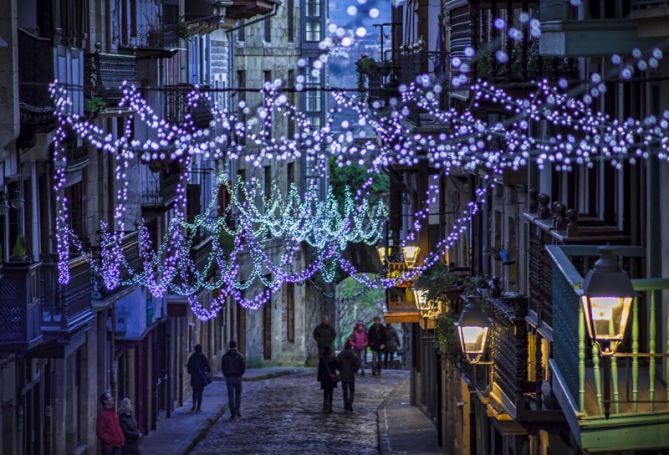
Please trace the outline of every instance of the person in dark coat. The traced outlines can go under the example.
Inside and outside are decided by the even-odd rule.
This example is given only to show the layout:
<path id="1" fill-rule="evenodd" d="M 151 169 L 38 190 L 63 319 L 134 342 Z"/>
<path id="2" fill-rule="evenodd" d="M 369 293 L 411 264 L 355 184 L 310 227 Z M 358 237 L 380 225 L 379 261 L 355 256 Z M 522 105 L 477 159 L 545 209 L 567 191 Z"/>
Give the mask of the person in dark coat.
<path id="1" fill-rule="evenodd" d="M 353 350 L 350 341 L 346 341 L 344 348 L 337 357 L 337 368 L 340 372 L 340 378 L 342 385 L 345 411 L 353 412 L 352 404 L 354 399 L 355 385 L 355 372 L 360 368 L 360 361 L 358 356 Z"/>
<path id="2" fill-rule="evenodd" d="M 334 390 L 337 386 L 338 379 L 337 374 L 337 362 L 332 350 L 328 345 L 323 348 L 323 354 L 320 358 L 317 373 L 317 379 L 320 383 L 323 391 L 323 411 L 327 413 L 332 413 L 332 408 L 333 394 Z"/>
<path id="3" fill-rule="evenodd" d="M 327 316 L 323 316 L 321 324 L 316 327 L 313 332 L 313 336 L 317 344 L 319 353 L 319 358 L 323 356 L 324 348 L 327 347 L 331 350 L 333 349 L 333 344 L 336 337 L 336 332 L 330 324 L 329 318 Z"/>
<path id="4" fill-rule="evenodd" d="M 209 375 L 211 371 L 208 359 L 206 357 L 202 352 L 202 348 L 199 344 L 194 347 L 194 352 L 189 359 L 187 365 L 187 370 L 191 377 L 191 386 L 193 390 L 193 402 L 191 412 L 199 412 L 201 407 L 204 387 L 211 382 Z"/>
<path id="5" fill-rule="evenodd" d="M 368 331 L 368 338 L 369 346 L 372 352 L 372 375 L 380 375 L 381 371 L 381 355 L 385 348 L 386 340 L 386 336 L 385 329 L 381 323 L 382 322 L 378 316 L 374 318 L 373 322 Z"/>
<path id="6" fill-rule="evenodd" d="M 237 349 L 237 342 L 233 340 L 229 342 L 229 349 L 222 357 L 222 372 L 225 378 L 228 392 L 228 402 L 231 414 L 231 419 L 235 419 L 235 417 L 241 417 L 240 408 L 242 389 L 242 377 L 245 371 L 245 358 Z"/>
<path id="7" fill-rule="evenodd" d="M 103 408 L 97 418 L 96 433 L 100 441 L 101 449 L 103 455 L 122 455 L 122 448 L 125 444 L 125 437 L 122 430 L 117 412 L 114 405 L 114 398 L 111 393 L 105 392 L 100 397 L 100 402 Z"/>
<path id="8" fill-rule="evenodd" d="M 122 450 L 123 455 L 140 455 L 139 441 L 143 435 L 139 429 L 138 424 L 133 414 L 133 409 L 131 401 L 129 398 L 124 398 L 119 408 L 119 412 L 120 424 L 125 437 L 125 444 Z"/>
<path id="9" fill-rule="evenodd" d="M 396 329 L 390 323 L 386 323 L 385 330 L 385 336 L 386 340 L 384 354 L 384 359 L 383 364 L 386 369 L 390 367 L 394 359 L 394 355 L 401 346 L 400 339 Z"/>

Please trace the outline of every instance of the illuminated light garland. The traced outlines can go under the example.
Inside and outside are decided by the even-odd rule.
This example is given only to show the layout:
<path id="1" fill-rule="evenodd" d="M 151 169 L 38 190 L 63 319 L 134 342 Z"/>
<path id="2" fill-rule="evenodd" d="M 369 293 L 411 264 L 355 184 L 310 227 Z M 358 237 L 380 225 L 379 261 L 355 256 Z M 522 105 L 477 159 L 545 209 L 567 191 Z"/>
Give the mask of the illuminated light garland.
<path id="1" fill-rule="evenodd" d="M 517 169 L 527 164 L 530 159 L 534 159 L 541 165 L 546 161 L 553 163 L 557 162 L 567 170 L 571 169 L 572 162 L 559 148 L 563 144 L 559 134 L 542 143 L 524 133 L 529 126 L 519 121 L 510 126 L 502 124 L 488 125 L 467 114 L 451 116 L 451 122 L 457 125 L 455 133 L 445 134 L 437 140 L 427 135 L 411 134 L 401 124 L 408 111 L 405 104 L 404 109 L 393 111 L 389 121 L 373 122 L 369 124 L 383 125 L 384 131 L 376 131 L 382 143 L 380 148 L 366 145 L 360 149 L 352 145 L 352 137 L 348 132 L 335 137 L 330 131 L 322 130 L 330 153 L 348 154 L 352 156 L 372 151 L 375 156 L 373 162 L 376 168 L 393 164 L 416 164 L 420 158 L 415 152 L 428 150 L 428 158 L 435 167 L 443 167 L 445 173 L 452 168 L 461 168 L 470 170 L 485 169 L 496 173 L 505 168 Z M 612 144 L 613 150 L 593 147 L 593 154 L 589 153 L 588 147 L 592 147 L 590 140 L 597 145 L 598 136 L 587 137 L 579 146 L 585 157 L 582 162 L 590 163 L 594 155 L 625 159 L 626 145 L 633 144 L 623 130 L 628 126 L 636 129 L 631 138 L 643 135 L 643 145 L 661 145 L 660 158 L 666 158 L 667 142 L 663 120 L 649 118 L 642 122 L 632 121 L 621 127 L 607 130 L 613 134 L 605 140 L 608 145 Z M 508 111 L 514 112 L 514 103 L 504 97 L 502 92 L 481 82 L 483 88 L 474 95 L 483 94 L 482 101 L 504 104 Z M 531 112 L 548 112 L 549 116 L 544 118 L 553 124 L 564 126 L 565 118 L 553 114 L 554 110 L 542 110 L 541 103 L 533 104 L 523 100 L 519 113 L 532 119 Z M 429 108 L 430 90 L 423 99 L 417 98 L 415 94 L 421 92 L 412 86 L 402 92 L 411 94 L 416 101 Z M 592 124 L 593 117 L 583 115 L 582 125 Z M 263 148 L 263 158 L 272 158 L 271 148 Z M 263 134 L 251 136 L 258 144 L 263 143 Z M 648 152 L 638 148 L 635 153 L 644 158 L 648 156 Z M 505 146 L 491 146 L 491 142 L 500 142 L 500 138 L 505 141 Z M 382 281 L 383 286 L 393 286 L 397 280 Z M 606 120 L 594 119 L 605 128 L 609 128 Z M 572 109 L 575 101 L 571 99 L 564 106 Z M 476 212 L 476 203 L 469 213 L 469 220 Z M 200 153 L 189 145 L 187 153 Z M 446 119 L 448 114 L 433 109 L 433 113 L 442 114 Z M 314 155 L 321 157 L 316 147 L 313 147 Z M 567 124 L 578 130 L 578 124 Z M 372 120 L 372 115 L 360 119 Z M 467 213 L 463 219 L 466 227 Z M 619 168 L 620 163 L 612 162 Z M 404 104 L 409 99 L 403 97 Z M 428 256 L 427 264 L 433 256 Z M 567 138 L 568 143 L 574 142 Z"/>

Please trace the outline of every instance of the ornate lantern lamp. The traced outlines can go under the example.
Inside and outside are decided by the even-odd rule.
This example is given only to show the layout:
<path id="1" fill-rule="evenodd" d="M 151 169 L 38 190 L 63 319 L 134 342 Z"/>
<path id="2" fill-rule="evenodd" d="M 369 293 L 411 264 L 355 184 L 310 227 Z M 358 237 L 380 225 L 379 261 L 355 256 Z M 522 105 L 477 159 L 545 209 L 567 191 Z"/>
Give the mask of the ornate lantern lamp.
<path id="1" fill-rule="evenodd" d="M 402 247 L 402 252 L 405 264 L 407 268 L 413 268 L 418 260 L 418 256 L 420 252 L 420 247 L 413 245 L 406 245 Z"/>
<path id="2" fill-rule="evenodd" d="M 428 291 L 424 289 L 415 289 L 414 287 L 413 291 L 416 307 L 420 313 L 423 318 L 427 318 L 431 316 L 435 308 L 434 302 L 427 299 Z"/>
<path id="3" fill-rule="evenodd" d="M 628 322 L 632 302 L 636 295 L 629 277 L 623 270 L 613 249 L 609 246 L 599 247 L 600 257 L 585 278 L 581 300 L 589 336 L 599 347 L 602 355 L 607 356 L 613 355 L 623 340 Z"/>
<path id="4" fill-rule="evenodd" d="M 470 363 L 475 364 L 482 363 L 481 360 L 485 351 L 488 334 L 491 324 L 487 314 L 482 310 L 479 296 L 467 296 L 468 302 L 462 311 L 459 320 L 456 324 L 458 330 L 462 352 Z"/>

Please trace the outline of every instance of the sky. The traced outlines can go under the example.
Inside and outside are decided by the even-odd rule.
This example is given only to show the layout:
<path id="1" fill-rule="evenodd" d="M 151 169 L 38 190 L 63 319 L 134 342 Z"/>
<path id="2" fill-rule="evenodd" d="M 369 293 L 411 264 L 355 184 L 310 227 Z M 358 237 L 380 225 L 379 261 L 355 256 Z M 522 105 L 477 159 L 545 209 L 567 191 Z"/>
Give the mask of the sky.
<path id="1" fill-rule="evenodd" d="M 372 25 L 390 22 L 391 12 L 391 2 L 387 0 L 329 0 L 329 21 L 341 27 L 352 29 L 363 27 L 367 30 L 367 35 L 362 38 L 357 38 L 354 45 L 348 48 L 341 48 L 328 60 L 328 82 L 330 87 L 351 88 L 357 88 L 357 74 L 355 70 L 355 63 L 364 53 L 376 60 L 380 60 L 380 28 Z M 345 112 L 336 116 L 335 129 L 340 125 L 342 120 L 358 118 L 349 112 Z M 384 47 L 390 49 L 390 29 L 386 26 L 385 33 L 386 37 Z M 370 12 L 374 9 L 378 10 L 378 16 L 374 18 L 370 17 Z M 357 10 L 355 15 L 350 15 L 354 6 Z M 329 106 L 333 105 L 334 101 L 330 101 Z"/>

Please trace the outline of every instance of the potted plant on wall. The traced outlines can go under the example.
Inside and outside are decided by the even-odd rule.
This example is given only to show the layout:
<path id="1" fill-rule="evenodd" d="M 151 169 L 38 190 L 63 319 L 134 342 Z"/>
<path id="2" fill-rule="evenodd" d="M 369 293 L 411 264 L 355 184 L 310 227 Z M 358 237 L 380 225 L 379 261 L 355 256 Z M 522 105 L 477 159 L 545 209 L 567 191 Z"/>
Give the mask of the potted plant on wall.
<path id="1" fill-rule="evenodd" d="M 25 237 L 21 236 L 17 236 L 16 242 L 12 248 L 11 253 L 11 260 L 14 262 L 27 262 L 26 242 Z"/>

